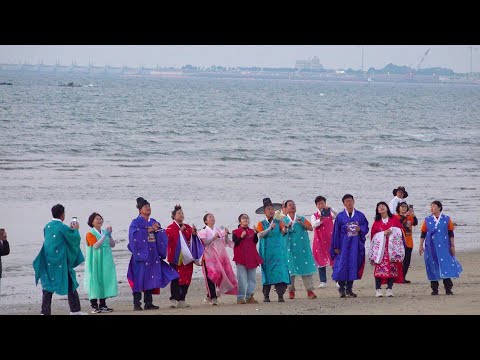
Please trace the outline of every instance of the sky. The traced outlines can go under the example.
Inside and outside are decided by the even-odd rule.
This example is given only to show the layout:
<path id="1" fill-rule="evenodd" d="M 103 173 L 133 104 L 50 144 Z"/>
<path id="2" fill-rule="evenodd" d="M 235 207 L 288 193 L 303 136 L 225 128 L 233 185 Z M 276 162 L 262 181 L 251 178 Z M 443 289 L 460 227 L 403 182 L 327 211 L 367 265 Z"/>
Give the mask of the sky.
<path id="1" fill-rule="evenodd" d="M 293 67 L 297 59 L 310 59 L 316 55 L 326 69 L 360 69 L 362 60 L 362 45 L 356 45 L 0 45 L 0 63 L 11 63 L 26 62 L 32 64 L 54 64 L 58 61 L 65 66 L 75 61 L 79 65 L 87 65 L 92 62 L 95 66 L 103 66 L 107 63 L 112 66 L 153 67 L 181 67 L 188 64 L 201 67 L 208 67 L 213 65 L 231 67 L 243 66 L 276 67 Z M 426 50 L 431 49 L 421 67 L 444 67 L 463 73 L 470 71 L 470 59 L 472 58 L 472 70 L 480 73 L 480 45 L 473 45 L 472 57 L 468 45 L 364 45 L 364 71 L 371 67 L 382 68 L 389 63 L 409 66 L 416 68 Z"/>

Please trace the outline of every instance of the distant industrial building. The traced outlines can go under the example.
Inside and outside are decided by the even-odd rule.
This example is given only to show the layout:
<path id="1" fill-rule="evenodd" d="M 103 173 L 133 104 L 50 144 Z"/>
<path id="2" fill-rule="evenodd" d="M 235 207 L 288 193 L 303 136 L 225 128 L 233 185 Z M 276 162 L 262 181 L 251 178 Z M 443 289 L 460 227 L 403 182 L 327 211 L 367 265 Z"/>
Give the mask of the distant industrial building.
<path id="1" fill-rule="evenodd" d="M 314 56 L 312 59 L 308 60 L 296 60 L 295 67 L 296 69 L 307 70 L 323 70 L 323 67 L 318 57 Z"/>

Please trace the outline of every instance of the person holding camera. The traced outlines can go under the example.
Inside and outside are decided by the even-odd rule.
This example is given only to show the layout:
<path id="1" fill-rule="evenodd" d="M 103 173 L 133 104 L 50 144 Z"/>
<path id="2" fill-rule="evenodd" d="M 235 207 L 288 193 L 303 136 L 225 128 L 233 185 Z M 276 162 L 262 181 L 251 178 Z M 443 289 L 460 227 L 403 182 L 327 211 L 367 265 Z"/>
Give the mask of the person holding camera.
<path id="1" fill-rule="evenodd" d="M 403 283 L 410 283 L 410 281 L 406 279 L 406 275 L 410 266 L 411 259 L 411 255 L 413 250 L 413 243 L 412 228 L 418 224 L 418 220 L 414 214 L 413 205 L 409 205 L 405 202 L 398 202 L 396 209 L 396 216 L 402 224 L 406 243 L 405 246 L 405 257 L 403 263 L 403 272 L 404 278 Z"/>
<path id="2" fill-rule="evenodd" d="M 312 250 L 315 261 L 318 268 L 320 280 L 319 288 L 325 288 L 327 284 L 327 276 L 326 272 L 327 266 L 333 267 L 334 262 L 330 254 L 330 250 L 333 228 L 333 223 L 337 214 L 334 209 L 326 205 L 326 198 L 322 196 L 317 196 L 315 199 L 315 204 L 318 210 L 311 217 L 311 223 L 314 230 L 314 234 Z"/>
<path id="3" fill-rule="evenodd" d="M 2 264 L 1 257 L 4 256 L 8 255 L 10 252 L 10 248 L 9 243 L 7 239 L 7 234 L 5 229 L 0 229 L 0 296 L 1 294 L 1 288 L 2 268 Z"/>
<path id="4" fill-rule="evenodd" d="M 65 217 L 65 208 L 61 204 L 57 204 L 52 207 L 51 211 L 53 218 L 44 228 L 44 243 L 39 253 L 33 262 L 33 266 L 35 273 L 35 282 L 37 286 L 40 279 L 41 280 L 43 291 L 41 313 L 43 315 L 51 315 L 51 303 L 53 294 L 68 295 L 68 301 L 70 309 L 70 315 L 87 315 L 87 313 L 81 311 L 81 307 L 78 293 L 76 289 L 79 285 L 76 279 L 76 274 L 74 268 L 81 264 L 85 260 L 80 248 L 80 244 L 81 238 L 79 232 L 79 224 L 75 217 L 69 226 L 63 224 Z"/>

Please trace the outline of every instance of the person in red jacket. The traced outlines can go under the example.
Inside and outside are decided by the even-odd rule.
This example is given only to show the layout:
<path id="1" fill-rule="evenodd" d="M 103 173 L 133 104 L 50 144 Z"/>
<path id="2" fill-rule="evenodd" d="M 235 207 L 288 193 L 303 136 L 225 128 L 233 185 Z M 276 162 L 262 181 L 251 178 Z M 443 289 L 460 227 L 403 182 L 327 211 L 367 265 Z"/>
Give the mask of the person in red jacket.
<path id="1" fill-rule="evenodd" d="M 237 304 L 257 304 L 258 302 L 253 296 L 256 286 L 256 269 L 263 261 L 258 252 L 256 245 L 258 241 L 257 233 L 253 229 L 249 227 L 250 220 L 248 214 L 240 214 L 238 218 L 239 224 L 238 228 L 232 232 L 232 239 L 235 245 L 233 250 L 234 254 L 233 260 L 236 264 L 238 285 Z"/>

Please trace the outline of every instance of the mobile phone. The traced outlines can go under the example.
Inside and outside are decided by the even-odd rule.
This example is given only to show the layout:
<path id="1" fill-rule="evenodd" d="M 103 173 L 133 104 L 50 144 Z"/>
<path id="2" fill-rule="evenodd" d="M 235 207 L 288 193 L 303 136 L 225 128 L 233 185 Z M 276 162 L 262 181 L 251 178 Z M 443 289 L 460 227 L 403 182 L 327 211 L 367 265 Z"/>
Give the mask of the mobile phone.
<path id="1" fill-rule="evenodd" d="M 75 223 L 77 222 L 77 217 L 72 217 L 72 222 L 76 222 Z"/>
<path id="2" fill-rule="evenodd" d="M 413 205 L 409 205 L 409 209 L 412 210 L 413 210 L 414 205 L 413 207 Z"/>
<path id="3" fill-rule="evenodd" d="M 322 209 L 321 212 L 321 216 L 324 217 L 330 216 L 331 213 L 330 208 L 328 209 Z"/>

